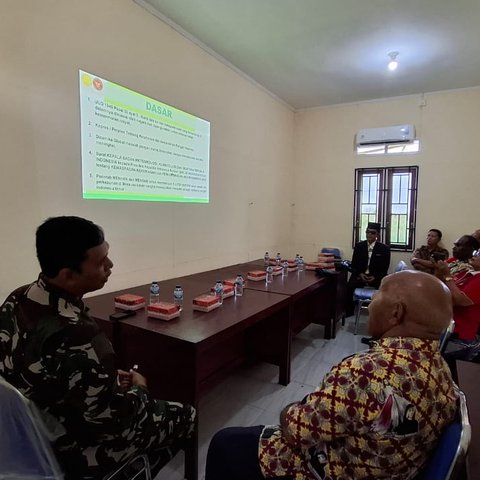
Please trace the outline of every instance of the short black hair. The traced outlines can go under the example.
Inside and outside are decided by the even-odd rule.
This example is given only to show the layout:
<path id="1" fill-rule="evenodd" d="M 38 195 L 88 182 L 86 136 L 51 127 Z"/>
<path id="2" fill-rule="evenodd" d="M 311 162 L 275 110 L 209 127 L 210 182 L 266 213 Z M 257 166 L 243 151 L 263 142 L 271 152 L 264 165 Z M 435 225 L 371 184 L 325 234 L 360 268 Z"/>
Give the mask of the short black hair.
<path id="1" fill-rule="evenodd" d="M 464 235 L 460 238 L 465 238 L 464 243 L 465 241 L 464 247 L 467 248 L 472 251 L 476 250 L 480 248 L 480 244 L 475 237 L 474 237 L 470 235 Z"/>
<path id="2" fill-rule="evenodd" d="M 86 252 L 91 248 L 101 245 L 104 241 L 104 233 L 101 227 L 89 220 L 80 217 L 72 216 L 50 217 L 41 225 L 37 228 L 36 235 L 36 245 L 37 257 L 43 274 L 50 278 L 55 278 L 62 268 L 69 268 L 79 272 L 82 264 L 86 257 Z"/>
<path id="3" fill-rule="evenodd" d="M 442 237 L 442 232 L 438 229 L 432 228 L 428 231 L 431 232 L 435 232 L 439 238 L 440 241 Z"/>

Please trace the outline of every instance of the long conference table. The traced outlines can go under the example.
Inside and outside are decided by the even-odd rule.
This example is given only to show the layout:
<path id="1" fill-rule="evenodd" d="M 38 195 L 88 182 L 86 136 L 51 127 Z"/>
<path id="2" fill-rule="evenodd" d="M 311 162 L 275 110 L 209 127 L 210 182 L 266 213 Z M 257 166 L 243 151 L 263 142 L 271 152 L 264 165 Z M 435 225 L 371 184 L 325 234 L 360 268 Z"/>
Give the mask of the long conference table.
<path id="1" fill-rule="evenodd" d="M 325 324 L 325 338 L 334 338 L 337 321 L 345 317 L 346 272 L 340 272 L 319 278 L 313 271 L 290 272 L 288 276 L 275 276 L 270 284 L 260 281 L 246 281 L 243 296 L 226 298 L 221 307 L 207 313 L 193 310 L 192 300 L 198 295 L 209 292 L 215 281 L 234 278 L 240 272 L 246 280 L 249 270 L 263 270 L 263 259 L 159 282 L 160 300 L 172 302 L 174 286 L 181 285 L 184 291 L 183 309 L 179 318 L 167 321 L 148 317 L 144 309 L 137 311 L 136 315 L 113 323 L 108 317 L 115 312 L 114 297 L 124 293 L 138 294 L 148 299 L 149 285 L 138 286 L 85 299 L 90 315 L 97 320 L 112 341 L 119 360 L 119 367 L 127 369 L 137 364 L 141 373 L 148 379 L 149 389 L 154 397 L 191 403 L 198 410 L 199 397 L 203 391 L 220 380 L 233 369 L 247 362 L 264 361 L 279 366 L 279 383 L 286 386 L 290 380 L 290 349 L 293 336 L 311 323 Z M 196 454 L 194 464 L 185 468 L 191 472 L 188 478 L 197 478 Z"/>

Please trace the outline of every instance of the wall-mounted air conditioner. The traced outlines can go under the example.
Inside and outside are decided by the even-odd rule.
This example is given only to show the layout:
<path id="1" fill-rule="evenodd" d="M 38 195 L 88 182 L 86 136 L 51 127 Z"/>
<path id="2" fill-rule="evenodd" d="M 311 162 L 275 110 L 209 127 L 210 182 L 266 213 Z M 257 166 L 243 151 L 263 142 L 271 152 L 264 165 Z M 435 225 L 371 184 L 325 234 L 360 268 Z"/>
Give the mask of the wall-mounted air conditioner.
<path id="1" fill-rule="evenodd" d="M 356 145 L 366 145 L 390 143 L 405 143 L 413 141 L 415 138 L 415 129 L 414 125 L 396 125 L 396 126 L 362 129 L 358 131 L 356 138 Z"/>

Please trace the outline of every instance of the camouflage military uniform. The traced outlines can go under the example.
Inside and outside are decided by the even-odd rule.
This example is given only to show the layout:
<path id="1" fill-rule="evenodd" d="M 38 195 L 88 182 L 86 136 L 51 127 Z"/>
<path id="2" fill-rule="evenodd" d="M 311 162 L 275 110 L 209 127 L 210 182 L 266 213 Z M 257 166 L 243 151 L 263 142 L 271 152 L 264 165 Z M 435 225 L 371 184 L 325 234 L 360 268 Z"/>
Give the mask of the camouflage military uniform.
<path id="1" fill-rule="evenodd" d="M 68 478 L 101 478 L 136 453 L 148 453 L 152 463 L 162 467 L 178 450 L 178 443 L 192 433 L 196 411 L 190 405 L 151 399 L 146 389 L 140 386 L 132 386 L 125 394 L 120 388 L 114 363 L 115 357 L 111 345 L 94 320 L 90 318 L 82 301 L 73 298 L 46 285 L 41 275 L 36 283 L 19 288 L 10 295 L 0 309 L 0 374 L 36 404 L 47 418 L 55 420 L 57 433 L 54 448 Z"/>

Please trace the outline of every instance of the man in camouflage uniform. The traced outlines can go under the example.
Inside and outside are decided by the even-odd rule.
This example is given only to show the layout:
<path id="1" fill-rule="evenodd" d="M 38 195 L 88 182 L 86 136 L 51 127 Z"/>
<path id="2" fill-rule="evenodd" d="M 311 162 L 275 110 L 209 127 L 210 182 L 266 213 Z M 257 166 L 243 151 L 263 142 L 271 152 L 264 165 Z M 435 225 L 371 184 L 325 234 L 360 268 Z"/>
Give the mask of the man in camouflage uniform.
<path id="1" fill-rule="evenodd" d="M 149 395 L 145 378 L 138 372 L 115 370 L 115 356 L 111 345 L 94 320 L 90 318 L 81 299 L 85 293 L 102 288 L 111 273 L 113 264 L 108 257 L 108 246 L 101 228 L 89 221 L 78 217 L 57 217 L 49 219 L 38 228 L 36 236 L 37 254 L 42 271 L 36 282 L 19 288 L 11 293 L 0 309 L 0 374 L 36 404 L 51 424 L 53 419 L 56 426 L 54 449 L 68 479 L 93 478 L 99 479 L 112 472 L 122 463 L 138 453 L 148 453 L 154 475 L 178 450 L 182 441 L 190 436 L 194 428 L 195 410 L 189 405 L 152 399 Z"/>

